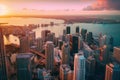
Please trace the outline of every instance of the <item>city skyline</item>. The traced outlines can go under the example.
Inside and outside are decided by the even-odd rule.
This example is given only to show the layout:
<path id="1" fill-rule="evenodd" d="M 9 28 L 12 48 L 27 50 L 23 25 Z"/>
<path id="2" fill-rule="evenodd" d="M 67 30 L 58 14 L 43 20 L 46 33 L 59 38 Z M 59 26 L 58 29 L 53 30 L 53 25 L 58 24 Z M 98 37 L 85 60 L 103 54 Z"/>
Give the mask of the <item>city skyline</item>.
<path id="1" fill-rule="evenodd" d="M 19 43 L 20 41 L 19 45 L 15 44 L 15 43 L 7 45 L 5 45 L 6 55 L 7 53 L 6 58 L 7 67 L 5 68 L 8 72 L 8 76 L 7 79 L 14 80 L 40 80 L 38 79 L 43 80 L 49 79 L 56 80 L 105 80 L 109 78 L 113 78 L 110 80 L 120 80 L 120 77 L 118 76 L 120 71 L 119 66 L 120 62 L 119 57 L 120 50 L 119 46 L 120 44 L 116 45 L 115 46 L 113 40 L 118 40 L 113 35 L 114 39 L 109 35 L 111 34 L 99 34 L 99 30 L 102 31 L 105 27 L 101 29 L 99 28 L 98 27 L 98 32 L 96 27 L 95 31 L 90 31 L 90 28 L 92 29 L 93 24 L 90 26 L 87 25 L 89 28 L 87 29 L 81 27 L 76 25 L 73 28 L 73 24 L 68 26 L 62 23 L 61 22 L 61 27 L 54 22 L 51 22 L 49 26 L 45 26 L 48 24 L 33 24 L 21 26 L 6 26 L 2 27 L 4 30 L 2 35 L 1 33 L 1 37 L 6 36 L 10 39 L 9 36 L 10 34 L 14 34 L 14 36 L 18 37 Z M 113 75 L 111 77 L 107 76 L 109 69 L 104 66 L 110 63 L 118 65 L 111 69 L 113 69 Z M 38 32 L 41 33 L 41 37 L 36 38 L 37 35 L 35 29 L 42 30 Z M 3 44 L 1 46 L 1 51 L 3 50 L 4 46 Z M 94 36 L 94 32 L 97 31 L 98 34 Z M 61 35 L 57 36 L 56 36 L 59 32 L 60 30 Z M 110 28 L 107 28 L 106 29 L 105 32 L 107 31 L 108 32 Z M 1 42 L 2 44 L 3 42 L 3 38 L 1 38 Z M 53 32 L 55 31 L 52 29 L 56 29 L 57 32 Z M 33 55 L 32 57 L 29 53 L 30 53 L 34 54 Z M 14 43 L 18 40 L 14 39 Z M 115 28 L 114 24 L 111 26 Z M 48 30 L 50 26 L 51 30 Z M 116 31 L 114 28 L 115 32 L 118 30 L 118 27 Z M 2 58 L 2 61 L 4 61 L 4 58 Z M 101 22 L 102 26 L 101 27 L 104 25 Z M 119 33 L 120 31 L 116 32 Z M 6 76 L 3 77 L 6 78 Z M 85 23 L 88 24 L 90 23 Z"/>
<path id="2" fill-rule="evenodd" d="M 119 36 L 120 30 L 120 0 L 0 0 L 0 80 L 120 80 L 120 34 Z"/>

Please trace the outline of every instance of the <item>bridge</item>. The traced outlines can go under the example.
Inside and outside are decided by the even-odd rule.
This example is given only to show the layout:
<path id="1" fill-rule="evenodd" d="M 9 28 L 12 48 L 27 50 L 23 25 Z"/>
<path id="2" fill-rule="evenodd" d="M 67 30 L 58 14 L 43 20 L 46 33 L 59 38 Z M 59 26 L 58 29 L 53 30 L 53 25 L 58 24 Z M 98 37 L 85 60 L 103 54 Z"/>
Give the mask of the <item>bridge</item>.
<path id="1" fill-rule="evenodd" d="M 33 49 L 30 49 L 30 53 L 31 52 L 37 55 L 43 57 L 41 58 L 46 58 L 44 54 Z"/>
<path id="2" fill-rule="evenodd" d="M 45 58 L 46 58 L 44 54 L 40 52 L 33 49 L 30 49 L 30 53 L 31 51 L 32 53 L 42 57 L 44 59 L 40 59 L 38 62 L 40 63 L 38 64 L 45 65 Z"/>

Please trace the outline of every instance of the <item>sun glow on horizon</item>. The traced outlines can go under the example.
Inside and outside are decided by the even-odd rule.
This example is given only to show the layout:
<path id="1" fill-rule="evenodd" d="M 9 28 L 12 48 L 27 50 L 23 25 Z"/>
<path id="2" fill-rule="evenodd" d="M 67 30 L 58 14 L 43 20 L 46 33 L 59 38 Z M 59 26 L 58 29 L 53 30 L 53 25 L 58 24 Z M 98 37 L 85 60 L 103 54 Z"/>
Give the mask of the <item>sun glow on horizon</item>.
<path id="1" fill-rule="evenodd" d="M 8 13 L 7 9 L 5 5 L 0 4 L 0 16 L 6 15 Z"/>

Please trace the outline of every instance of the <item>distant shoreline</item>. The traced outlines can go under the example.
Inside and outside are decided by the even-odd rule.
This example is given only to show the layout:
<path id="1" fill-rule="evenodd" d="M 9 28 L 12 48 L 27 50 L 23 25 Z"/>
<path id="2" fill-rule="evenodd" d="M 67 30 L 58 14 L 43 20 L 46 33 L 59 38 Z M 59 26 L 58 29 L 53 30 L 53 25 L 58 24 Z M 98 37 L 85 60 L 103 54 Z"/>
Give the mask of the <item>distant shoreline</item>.
<path id="1" fill-rule="evenodd" d="M 85 16 L 79 15 L 12 15 L 10 16 L 0 16 L 0 18 L 5 18 L 16 17 L 29 18 L 44 18 L 55 19 L 59 19 L 64 20 L 66 24 L 69 23 L 67 24 L 72 23 L 87 23 L 100 24 L 120 24 L 120 20 L 106 19 L 93 17 L 91 16 L 86 15 L 88 16 L 84 15 Z"/>

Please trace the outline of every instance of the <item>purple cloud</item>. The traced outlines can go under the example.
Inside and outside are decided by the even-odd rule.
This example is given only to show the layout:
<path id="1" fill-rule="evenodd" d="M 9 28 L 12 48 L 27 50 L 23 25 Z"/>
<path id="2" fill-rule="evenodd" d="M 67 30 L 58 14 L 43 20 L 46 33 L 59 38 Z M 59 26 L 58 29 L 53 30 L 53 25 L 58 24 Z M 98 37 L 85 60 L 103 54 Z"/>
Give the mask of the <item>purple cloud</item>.
<path id="1" fill-rule="evenodd" d="M 91 5 L 86 7 L 86 8 L 83 9 L 86 10 L 120 10 L 120 0 L 97 0 L 96 2 Z"/>

